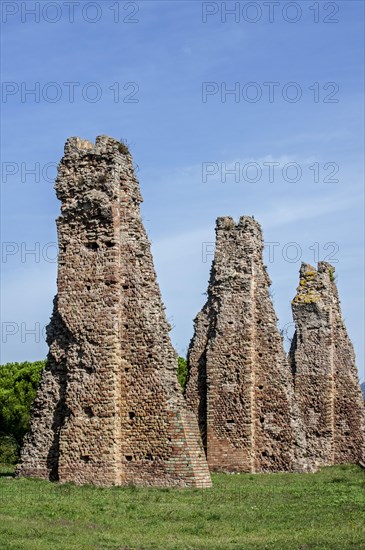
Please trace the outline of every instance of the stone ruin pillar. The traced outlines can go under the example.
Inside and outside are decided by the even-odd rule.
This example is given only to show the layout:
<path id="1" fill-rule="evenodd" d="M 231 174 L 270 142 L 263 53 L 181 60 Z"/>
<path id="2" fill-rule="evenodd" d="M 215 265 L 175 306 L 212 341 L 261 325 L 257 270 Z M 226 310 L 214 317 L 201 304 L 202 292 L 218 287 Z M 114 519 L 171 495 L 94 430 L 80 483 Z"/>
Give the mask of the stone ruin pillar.
<path id="1" fill-rule="evenodd" d="M 335 268 L 325 262 L 319 262 L 317 270 L 308 264 L 302 264 L 300 271 L 300 281 L 296 296 L 292 302 L 293 315 L 296 328 L 290 352 L 296 398 L 306 431 L 308 459 L 316 466 L 361 462 L 365 462 L 365 411 L 355 363 L 355 355 L 342 318 L 339 299 L 334 277 Z"/>
<path id="2" fill-rule="evenodd" d="M 270 280 L 262 259 L 263 245 L 261 227 L 252 217 L 241 217 L 237 226 L 231 218 L 218 218 L 216 226 L 216 249 L 209 282 L 207 302 L 195 320 L 195 333 L 188 352 L 189 373 L 186 394 L 187 400 L 197 416 L 210 468 L 217 471 L 257 472 L 262 471 L 302 471 L 305 467 L 305 438 L 300 426 L 300 419 L 294 403 L 291 371 L 283 347 L 283 342 L 277 326 L 277 320 L 269 293 Z"/>
<path id="3" fill-rule="evenodd" d="M 67 140 L 64 156 L 60 163 L 55 188 L 62 205 L 60 217 L 57 221 L 59 248 L 58 279 L 58 293 L 55 299 L 53 315 L 47 331 L 49 350 L 47 365 L 32 409 L 31 428 L 25 439 L 17 472 L 19 476 L 31 476 L 80 484 L 117 485 L 132 483 L 138 485 L 206 487 L 212 485 L 195 417 L 187 408 L 176 377 L 177 357 L 169 339 L 169 330 L 155 274 L 149 241 L 142 223 L 139 206 L 142 200 L 137 179 L 134 174 L 132 158 L 126 146 L 111 138 L 99 136 L 95 144 L 75 138 Z"/>

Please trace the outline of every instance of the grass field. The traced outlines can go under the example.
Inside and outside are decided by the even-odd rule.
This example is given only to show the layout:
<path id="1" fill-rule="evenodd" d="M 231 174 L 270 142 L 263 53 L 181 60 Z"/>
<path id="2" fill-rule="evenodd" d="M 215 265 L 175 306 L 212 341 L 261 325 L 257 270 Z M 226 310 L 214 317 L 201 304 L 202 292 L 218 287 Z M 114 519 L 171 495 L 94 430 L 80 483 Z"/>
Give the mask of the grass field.
<path id="1" fill-rule="evenodd" d="M 214 488 L 206 490 L 112 488 L 106 489 L 53 484 L 38 480 L 12 479 L 12 467 L 0 466 L 0 548 L 22 550 L 120 549 L 169 550 L 175 549 L 226 550 L 273 549 L 277 550 L 316 549 L 365 550 L 365 472 L 355 465 L 326 468 L 315 474 L 269 474 L 213 475 Z"/>

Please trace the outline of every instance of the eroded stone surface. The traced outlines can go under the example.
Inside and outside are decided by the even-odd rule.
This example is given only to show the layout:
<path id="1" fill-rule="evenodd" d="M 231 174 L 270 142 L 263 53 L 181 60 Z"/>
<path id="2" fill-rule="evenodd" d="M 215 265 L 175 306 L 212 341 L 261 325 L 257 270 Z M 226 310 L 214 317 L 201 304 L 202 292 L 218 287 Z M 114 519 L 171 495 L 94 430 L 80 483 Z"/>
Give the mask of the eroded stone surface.
<path id="1" fill-rule="evenodd" d="M 295 394 L 305 428 L 308 457 L 312 463 L 318 466 L 342 463 L 357 463 L 365 460 L 365 411 L 355 363 L 355 355 L 342 318 L 339 299 L 334 276 L 335 268 L 326 262 L 320 262 L 317 269 L 307 264 L 302 264 L 300 272 L 300 282 L 292 306 L 296 329 L 290 352 L 290 357 L 294 376 Z"/>
<path id="2" fill-rule="evenodd" d="M 197 416 L 210 468 L 215 470 L 248 472 L 306 470 L 305 441 L 298 412 L 294 402 L 291 372 L 283 347 L 283 342 L 277 326 L 277 320 L 269 293 L 270 280 L 262 259 L 263 244 L 261 228 L 253 218 L 244 216 L 236 225 L 231 218 L 218 218 L 216 226 L 216 249 L 209 282 L 207 302 L 195 320 L 195 333 L 190 346 L 188 356 L 189 372 L 186 395 L 189 404 Z"/>
<path id="3" fill-rule="evenodd" d="M 32 411 L 31 429 L 24 442 L 18 474 L 81 484 L 115 485 L 126 484 L 168 486 L 211 486 L 210 477 L 195 417 L 186 406 L 176 377 L 177 357 L 169 339 L 169 330 L 155 274 L 149 241 L 142 223 L 139 205 L 142 200 L 131 157 L 125 146 L 110 137 L 99 136 L 95 144 L 73 137 L 66 142 L 64 158 L 60 162 L 56 184 L 57 197 L 61 200 L 61 215 L 57 221 L 59 247 L 58 294 L 54 303 L 54 311 L 47 333 L 49 348 L 48 361 Z"/>

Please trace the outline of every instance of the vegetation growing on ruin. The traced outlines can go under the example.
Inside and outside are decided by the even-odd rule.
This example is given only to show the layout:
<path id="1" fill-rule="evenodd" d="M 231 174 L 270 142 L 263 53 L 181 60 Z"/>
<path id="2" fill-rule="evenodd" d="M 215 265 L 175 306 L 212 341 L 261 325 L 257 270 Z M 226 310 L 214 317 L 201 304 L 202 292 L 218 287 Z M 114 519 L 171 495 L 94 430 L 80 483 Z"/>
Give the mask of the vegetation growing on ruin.
<path id="1" fill-rule="evenodd" d="M 305 293 L 298 293 L 292 301 L 292 303 L 306 303 L 304 304 L 316 303 L 318 300 L 318 294 L 313 292 L 314 291 L 309 291 Z"/>
<path id="2" fill-rule="evenodd" d="M 335 269 L 331 267 L 329 269 L 329 273 L 330 281 L 333 282 L 335 281 Z"/>
<path id="3" fill-rule="evenodd" d="M 99 549 L 162 550 L 296 550 L 303 549 L 324 550 L 331 549 L 346 550 L 363 548 L 365 537 L 365 471 L 355 466 L 337 466 L 324 469 L 314 474 L 247 474 L 235 475 L 213 474 L 213 487 L 209 489 L 162 489 L 123 487 L 114 488 L 78 487 L 70 484 L 64 485 L 37 480 L 7 478 L 14 468 L 3 467 L 0 471 L 0 537 L 2 550 L 26 548 L 30 550 Z"/>
<path id="4" fill-rule="evenodd" d="M 316 275 L 316 271 L 305 271 L 307 272 L 303 273 L 300 279 L 299 283 L 299 287 L 306 287 L 309 283 L 313 281 Z"/>
<path id="5" fill-rule="evenodd" d="M 319 297 L 317 293 L 313 289 L 311 284 L 314 280 L 316 276 L 317 272 L 312 270 L 309 270 L 302 273 L 297 290 L 297 294 L 292 301 L 293 304 L 300 303 L 308 304 L 317 302 Z"/>
<path id="6" fill-rule="evenodd" d="M 119 152 L 125 155 L 130 154 L 128 146 L 125 142 L 121 141 L 118 145 L 118 148 Z"/>

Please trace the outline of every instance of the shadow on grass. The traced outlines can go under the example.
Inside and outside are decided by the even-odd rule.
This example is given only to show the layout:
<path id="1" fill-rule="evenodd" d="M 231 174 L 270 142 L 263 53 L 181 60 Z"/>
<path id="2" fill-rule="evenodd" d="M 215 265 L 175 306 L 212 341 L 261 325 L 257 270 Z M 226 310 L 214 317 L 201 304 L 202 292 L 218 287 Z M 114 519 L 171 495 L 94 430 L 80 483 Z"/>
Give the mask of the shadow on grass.
<path id="1" fill-rule="evenodd" d="M 16 466 L 11 464 L 8 464 L 0 463 L 0 478 L 5 477 L 15 477 L 15 470 Z"/>

